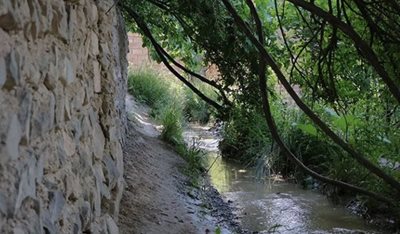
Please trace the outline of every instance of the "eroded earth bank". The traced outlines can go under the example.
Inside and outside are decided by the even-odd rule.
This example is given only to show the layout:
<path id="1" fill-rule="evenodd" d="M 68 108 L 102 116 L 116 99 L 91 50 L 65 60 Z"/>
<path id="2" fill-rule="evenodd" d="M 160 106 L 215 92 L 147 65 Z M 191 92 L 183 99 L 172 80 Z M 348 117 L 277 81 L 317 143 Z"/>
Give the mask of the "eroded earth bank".
<path id="1" fill-rule="evenodd" d="M 189 185 L 189 179 L 182 172 L 186 165 L 185 161 L 168 145 L 159 139 L 158 126 L 151 121 L 148 116 L 148 109 L 137 103 L 129 96 L 127 102 L 129 124 L 126 145 L 124 149 L 124 159 L 126 187 L 121 203 L 121 209 L 119 217 L 120 233 L 214 233 L 218 228 L 223 233 L 241 232 L 238 227 L 228 205 L 222 201 L 215 190 L 205 183 L 200 188 L 195 188 Z"/>

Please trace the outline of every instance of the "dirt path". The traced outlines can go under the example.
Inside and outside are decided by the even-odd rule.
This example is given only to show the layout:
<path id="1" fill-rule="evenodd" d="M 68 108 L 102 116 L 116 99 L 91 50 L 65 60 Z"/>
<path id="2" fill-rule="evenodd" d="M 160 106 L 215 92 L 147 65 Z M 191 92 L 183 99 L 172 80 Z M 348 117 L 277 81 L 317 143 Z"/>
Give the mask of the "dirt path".
<path id="1" fill-rule="evenodd" d="M 126 146 L 124 150 L 124 158 L 126 187 L 121 204 L 119 220 L 120 233 L 141 233 L 145 234 L 152 233 L 156 234 L 167 233 L 175 234 L 184 233 L 213 233 L 219 224 L 218 218 L 212 217 L 208 211 L 203 208 L 204 205 L 202 201 L 196 197 L 198 193 L 186 185 L 187 181 L 187 177 L 182 174 L 179 169 L 185 167 L 185 161 L 172 150 L 172 148 L 157 138 L 159 134 L 156 125 L 150 121 L 147 114 L 148 110 L 142 106 L 133 101 L 131 97 L 127 98 L 127 107 L 130 113 L 129 116 L 130 121 Z M 222 233 L 232 233 L 225 228 L 222 228 Z"/>

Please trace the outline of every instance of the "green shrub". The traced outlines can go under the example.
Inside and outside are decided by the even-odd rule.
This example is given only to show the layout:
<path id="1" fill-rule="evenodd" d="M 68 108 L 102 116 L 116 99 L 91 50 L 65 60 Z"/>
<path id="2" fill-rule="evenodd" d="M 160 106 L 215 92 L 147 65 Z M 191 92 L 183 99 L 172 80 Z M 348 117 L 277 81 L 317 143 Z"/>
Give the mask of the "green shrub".
<path id="1" fill-rule="evenodd" d="M 128 77 L 128 91 L 139 101 L 143 102 L 147 104 L 151 107 L 154 107 L 160 100 L 169 99 L 171 94 L 169 93 L 170 83 L 164 77 L 160 76 L 149 70 L 140 70 L 138 71 L 130 71 Z"/>

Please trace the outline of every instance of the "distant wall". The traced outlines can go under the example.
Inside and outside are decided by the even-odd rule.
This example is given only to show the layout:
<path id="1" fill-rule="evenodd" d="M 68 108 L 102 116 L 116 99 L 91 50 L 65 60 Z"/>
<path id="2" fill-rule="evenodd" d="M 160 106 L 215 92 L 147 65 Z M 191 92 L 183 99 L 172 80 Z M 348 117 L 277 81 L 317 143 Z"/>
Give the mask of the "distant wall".
<path id="1" fill-rule="evenodd" d="M 129 48 L 129 52 L 127 56 L 129 64 L 130 69 L 134 70 L 147 69 L 151 69 L 159 73 L 166 74 L 172 76 L 174 76 L 163 63 L 159 63 L 153 60 L 152 59 L 147 48 L 143 46 L 143 40 L 141 35 L 137 33 L 132 33 L 128 33 Z M 173 64 L 170 64 L 179 71 Z"/>
<path id="2" fill-rule="evenodd" d="M 142 47 L 143 42 L 141 37 L 140 34 L 134 33 L 128 33 L 129 48 L 129 52 L 127 56 L 129 64 L 130 67 L 134 69 L 143 68 L 141 67 L 149 66 L 152 62 L 150 58 L 148 50 L 146 47 Z"/>
<path id="3" fill-rule="evenodd" d="M 122 144 L 124 140 L 125 124 L 125 104 L 127 61 L 126 62 L 127 40 L 122 20 L 114 7 L 106 14 L 113 4 L 114 0 L 0 0 L 0 233 L 81 233 L 87 231 L 91 233 L 117 233 L 116 219 L 124 185 L 123 176 Z"/>

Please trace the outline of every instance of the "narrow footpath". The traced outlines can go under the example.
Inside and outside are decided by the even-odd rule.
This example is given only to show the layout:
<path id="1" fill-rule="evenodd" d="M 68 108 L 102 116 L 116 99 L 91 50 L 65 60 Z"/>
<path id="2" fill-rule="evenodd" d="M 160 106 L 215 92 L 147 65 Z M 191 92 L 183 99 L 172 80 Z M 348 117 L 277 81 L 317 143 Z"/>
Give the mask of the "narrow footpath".
<path id="1" fill-rule="evenodd" d="M 132 97 L 127 96 L 127 105 L 129 124 L 126 145 L 124 149 L 124 158 L 126 187 L 122 198 L 119 219 L 120 233 L 156 234 L 167 233 L 175 234 L 184 233 L 214 233 L 219 226 L 222 233 L 231 233 L 229 226 L 224 224 L 233 216 L 220 215 L 216 210 L 222 210 L 207 203 L 207 199 L 203 199 L 200 191 L 187 185 L 189 179 L 181 172 L 187 163 L 178 155 L 174 151 L 169 145 L 158 139 L 159 133 L 159 127 L 150 120 L 148 114 L 148 108 L 135 102 Z M 227 213 L 231 213 L 228 208 Z"/>

